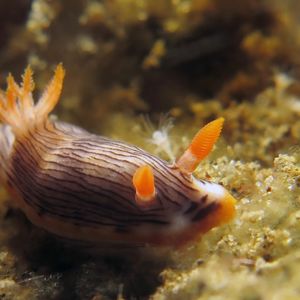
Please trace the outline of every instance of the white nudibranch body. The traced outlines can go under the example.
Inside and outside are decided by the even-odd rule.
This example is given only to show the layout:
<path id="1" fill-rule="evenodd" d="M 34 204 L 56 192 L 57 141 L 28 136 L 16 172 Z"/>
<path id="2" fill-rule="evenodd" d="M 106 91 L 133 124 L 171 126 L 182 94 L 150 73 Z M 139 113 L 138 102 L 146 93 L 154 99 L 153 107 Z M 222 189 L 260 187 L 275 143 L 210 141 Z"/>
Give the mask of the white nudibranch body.
<path id="1" fill-rule="evenodd" d="M 22 84 L 18 85 L 10 74 L 6 93 L 0 93 L 0 155 L 1 177 L 3 183 L 11 194 L 12 198 L 32 223 L 54 234 L 67 239 L 90 242 L 95 244 L 112 243 L 167 245 L 183 245 L 209 230 L 232 219 L 235 212 L 235 200 L 222 186 L 195 179 L 192 174 L 202 159 L 208 155 L 219 136 L 224 120 L 220 118 L 209 123 L 198 132 L 185 153 L 171 164 L 135 146 L 92 134 L 76 126 L 48 117 L 58 101 L 61 92 L 64 73 L 62 65 L 58 65 L 53 78 L 36 104 L 32 98 L 33 84 L 31 68 L 26 68 Z M 163 136 L 155 136 L 162 142 Z"/>

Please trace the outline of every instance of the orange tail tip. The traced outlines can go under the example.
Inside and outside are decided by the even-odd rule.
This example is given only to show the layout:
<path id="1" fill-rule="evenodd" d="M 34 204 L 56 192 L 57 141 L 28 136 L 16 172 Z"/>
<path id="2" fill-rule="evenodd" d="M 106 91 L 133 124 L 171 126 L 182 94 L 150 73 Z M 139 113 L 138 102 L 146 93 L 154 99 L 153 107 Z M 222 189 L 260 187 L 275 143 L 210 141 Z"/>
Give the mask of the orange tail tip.
<path id="1" fill-rule="evenodd" d="M 139 204 L 149 204 L 154 199 L 155 195 L 155 189 L 154 176 L 152 168 L 148 165 L 144 165 L 144 166 L 139 167 L 135 172 L 133 176 L 133 184 L 135 188 L 136 192 L 136 200 L 137 200 Z"/>
<path id="2" fill-rule="evenodd" d="M 63 80 L 65 73 L 61 63 L 56 68 L 54 76 L 42 96 L 35 106 L 32 95 L 32 91 L 34 90 L 34 83 L 32 77 L 33 73 L 30 66 L 27 67 L 22 78 L 23 78 L 21 85 L 18 85 L 11 74 L 8 75 L 7 80 L 7 87 L 6 94 L 0 92 L 0 121 L 11 126 L 14 133 L 18 134 L 24 131 L 31 124 L 47 119 L 48 114 L 52 111 L 58 101 L 62 88 Z"/>
<path id="3" fill-rule="evenodd" d="M 224 122 L 224 118 L 221 117 L 209 123 L 202 128 L 198 132 L 193 139 L 190 145 L 181 157 L 177 160 L 176 164 L 181 170 L 186 172 L 191 173 L 196 169 L 201 160 L 203 160 L 211 151 L 213 147 L 220 135 Z"/>

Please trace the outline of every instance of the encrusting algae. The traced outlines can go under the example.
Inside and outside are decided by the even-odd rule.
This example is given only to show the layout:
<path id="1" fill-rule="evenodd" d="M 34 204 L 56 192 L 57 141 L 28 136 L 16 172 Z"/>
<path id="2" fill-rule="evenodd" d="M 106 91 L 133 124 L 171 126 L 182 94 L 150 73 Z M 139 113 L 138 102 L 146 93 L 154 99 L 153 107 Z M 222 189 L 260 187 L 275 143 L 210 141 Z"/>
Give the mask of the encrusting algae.
<path id="1" fill-rule="evenodd" d="M 194 173 L 196 177 L 220 184 L 227 188 L 237 200 L 235 219 L 229 224 L 213 229 L 201 239 L 177 251 L 165 253 L 160 249 L 145 249 L 119 257 L 82 258 L 71 245 L 71 250 L 62 248 L 61 243 L 50 239 L 50 235 L 33 226 L 17 210 L 11 209 L 12 201 L 2 187 L 0 194 L 0 299 L 42 299 L 237 299 L 299 299 L 300 237 L 300 173 L 299 28 L 299 2 L 265 1 L 246 0 L 242 6 L 231 0 L 195 1 L 161 1 L 154 6 L 152 1 L 143 0 L 93 1 L 81 2 L 76 0 L 67 2 L 36 0 L 19 3 L 13 0 L 0 5 L 2 14 L 0 30 L 1 35 L 0 78 L 2 88 L 8 71 L 19 74 L 28 62 L 39 75 L 36 79 L 37 90 L 41 91 L 58 61 L 63 61 L 68 71 L 63 98 L 56 112 L 61 120 L 77 124 L 106 136 L 135 144 L 161 158 L 172 161 L 186 150 L 200 125 L 204 125 L 221 116 L 226 120 L 222 134 L 213 152 L 203 161 Z M 140 113 L 148 114 L 154 125 L 141 121 Z M 161 113 L 169 115 L 162 125 L 157 126 Z"/>

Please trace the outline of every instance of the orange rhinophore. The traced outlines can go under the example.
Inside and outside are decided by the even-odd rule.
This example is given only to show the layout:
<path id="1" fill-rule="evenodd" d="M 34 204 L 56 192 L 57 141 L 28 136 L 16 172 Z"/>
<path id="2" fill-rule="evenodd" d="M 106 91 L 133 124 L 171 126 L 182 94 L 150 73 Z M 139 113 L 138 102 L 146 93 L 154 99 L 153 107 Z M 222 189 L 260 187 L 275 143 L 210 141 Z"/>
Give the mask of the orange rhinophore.
<path id="1" fill-rule="evenodd" d="M 201 160 L 202 160 L 210 153 L 220 134 L 224 123 L 224 118 L 221 117 L 209 123 L 198 131 L 187 150 L 184 153 L 177 161 L 177 166 L 181 169 L 191 174 L 197 167 Z"/>
<path id="2" fill-rule="evenodd" d="M 36 104 L 32 95 L 34 87 L 31 67 L 26 68 L 22 84 L 18 85 L 12 76 L 8 76 L 6 93 L 0 91 L 0 169 L 0 178 L 18 206 L 34 224 L 52 233 L 68 240 L 72 239 L 97 245 L 105 243 L 139 245 L 143 244 L 162 245 L 181 245 L 193 240 L 212 228 L 230 221 L 235 214 L 235 200 L 225 188 L 220 185 L 195 178 L 192 173 L 202 159 L 208 155 L 220 134 L 224 119 L 220 118 L 208 124 L 199 131 L 186 151 L 175 163 L 169 163 L 135 146 L 92 134 L 81 128 L 49 117 L 61 94 L 65 71 L 60 63 L 56 68 L 53 78 Z"/>

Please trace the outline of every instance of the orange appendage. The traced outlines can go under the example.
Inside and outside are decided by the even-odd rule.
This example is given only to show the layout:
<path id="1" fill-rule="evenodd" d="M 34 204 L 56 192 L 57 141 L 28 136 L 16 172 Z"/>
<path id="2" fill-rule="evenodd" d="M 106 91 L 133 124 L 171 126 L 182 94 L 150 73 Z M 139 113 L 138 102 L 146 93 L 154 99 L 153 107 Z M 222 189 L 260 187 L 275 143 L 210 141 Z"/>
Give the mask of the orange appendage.
<path id="1" fill-rule="evenodd" d="M 192 173 L 197 167 L 201 160 L 205 158 L 211 151 L 218 138 L 220 135 L 224 122 L 224 118 L 221 117 L 211 122 L 206 125 L 201 129 L 199 131 L 195 136 L 187 150 L 184 153 L 177 161 L 176 164 L 181 170 L 185 172 Z"/>
<path id="2" fill-rule="evenodd" d="M 8 75 L 7 80 L 7 88 L 6 93 L 0 92 L 0 120 L 2 123 L 10 125 L 15 133 L 19 133 L 24 132 L 25 129 L 32 124 L 40 120 L 45 120 L 50 112 L 52 111 L 58 101 L 62 88 L 65 71 L 60 63 L 56 68 L 54 76 L 50 83 L 35 106 L 32 95 L 32 91 L 34 90 L 33 73 L 29 65 L 22 76 L 23 79 L 22 84 L 18 85 L 11 74 Z"/>
<path id="3" fill-rule="evenodd" d="M 144 165 L 146 166 L 142 166 L 137 169 L 133 176 L 133 184 L 136 190 L 136 194 L 141 201 L 147 201 L 151 200 L 154 196 L 155 194 L 155 190 L 154 177 L 152 168 L 148 165 Z"/>
<path id="4" fill-rule="evenodd" d="M 26 94 L 30 93 L 31 92 L 34 90 L 33 73 L 33 72 L 30 66 L 26 66 L 28 67 L 26 68 L 23 77 L 22 75 L 23 80 L 22 85 L 23 89 L 23 93 Z"/>
<path id="5" fill-rule="evenodd" d="M 11 74 L 9 74 L 7 78 L 7 82 L 6 99 L 7 99 L 6 106 L 8 110 L 16 109 L 16 100 L 19 94 L 19 88 Z"/>
<path id="6" fill-rule="evenodd" d="M 22 85 L 22 93 L 21 97 L 23 100 L 23 105 L 24 109 L 28 109 L 34 105 L 33 99 L 32 97 L 32 93 L 35 87 L 33 79 L 33 74 L 32 70 L 30 66 L 26 66 L 28 67 L 26 68 L 23 77 L 22 75 L 23 80 Z"/>
<path id="7" fill-rule="evenodd" d="M 10 73 L 7 78 L 7 88 L 6 93 L 5 93 L 1 91 L 0 98 L 0 121 L 7 124 L 11 125 L 15 124 L 16 120 L 21 117 L 20 116 L 18 106 L 16 102 L 18 98 L 20 93 L 20 89 L 18 85 L 16 83 L 12 75 Z"/>
<path id="8" fill-rule="evenodd" d="M 211 151 L 213 147 L 220 135 L 223 126 L 224 120 L 225 119 L 221 117 L 211 122 L 206 125 L 201 129 L 199 131 L 194 138 L 191 143 L 189 148 L 192 154 L 196 156 L 199 161 L 206 157 Z"/>
<path id="9" fill-rule="evenodd" d="M 65 75 L 65 71 L 61 63 L 56 67 L 56 68 L 54 76 L 50 83 L 48 85 L 42 96 L 39 100 L 36 106 L 37 113 L 41 116 L 46 116 L 53 110 L 57 103 L 61 94 L 62 89 L 63 85 L 63 80 Z"/>

